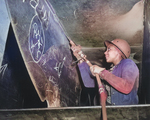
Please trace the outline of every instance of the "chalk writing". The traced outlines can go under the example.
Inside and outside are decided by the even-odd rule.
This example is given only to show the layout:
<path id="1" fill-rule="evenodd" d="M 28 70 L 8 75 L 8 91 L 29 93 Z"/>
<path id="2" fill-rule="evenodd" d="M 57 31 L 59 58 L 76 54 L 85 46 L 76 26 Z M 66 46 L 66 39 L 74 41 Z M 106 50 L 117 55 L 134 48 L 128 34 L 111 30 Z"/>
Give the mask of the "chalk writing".
<path id="1" fill-rule="evenodd" d="M 64 62 L 66 59 L 66 57 L 64 57 L 63 60 L 63 62 L 56 63 L 56 66 L 54 68 L 57 72 L 58 73 L 58 77 L 60 77 L 62 72 L 62 67 L 63 69 Z"/>
<path id="2" fill-rule="evenodd" d="M 44 7 L 44 5 L 42 5 L 41 9 L 42 10 L 38 9 L 40 11 L 37 11 L 40 16 L 41 22 L 42 20 L 44 27 L 45 25 L 45 27 L 47 31 L 49 23 L 50 11 L 46 11 Z"/>
<path id="3" fill-rule="evenodd" d="M 30 24 L 29 33 L 29 49 L 34 62 L 40 67 L 40 69 L 44 74 L 48 84 L 53 87 L 49 88 L 49 85 L 46 90 L 48 94 L 46 94 L 47 96 L 48 106 L 59 106 L 61 102 L 62 106 L 68 106 L 68 104 L 74 104 L 76 100 L 74 98 L 77 96 L 74 94 L 75 90 L 69 90 L 75 87 L 75 81 L 69 81 L 71 80 L 69 79 L 74 80 L 76 74 L 70 69 L 69 64 L 70 66 L 72 55 L 71 57 L 70 51 L 68 47 L 68 41 L 65 35 L 63 27 L 56 14 L 52 6 L 49 2 L 48 0 L 29 0 L 29 4 L 33 9 L 34 15 L 31 20 Z M 67 96 L 71 96 L 71 99 L 73 98 L 73 100 L 72 100 L 68 99 Z M 43 87 L 43 84 L 40 85 Z"/>
<path id="4" fill-rule="evenodd" d="M 30 0 L 30 4 L 33 9 L 35 10 L 35 13 L 38 17 L 42 23 L 43 25 L 46 29 L 47 30 L 48 29 L 50 14 L 50 10 L 47 10 L 47 6 L 48 7 L 45 1 L 45 4 L 38 0 L 37 1 L 33 0 Z"/>
<path id="5" fill-rule="evenodd" d="M 40 62 L 39 61 L 43 53 L 45 44 L 45 39 L 43 30 L 40 20 L 39 21 L 35 15 L 34 17 L 31 24 L 30 29 L 29 44 L 30 42 L 29 47 L 33 60 L 36 62 Z"/>
<path id="6" fill-rule="evenodd" d="M 58 84 L 54 81 L 56 81 L 54 77 L 53 76 L 49 76 L 49 80 L 54 86 L 58 86 Z"/>
<path id="7" fill-rule="evenodd" d="M 0 73 L 2 76 L 3 77 L 5 72 L 8 65 L 6 64 L 0 67 Z"/>

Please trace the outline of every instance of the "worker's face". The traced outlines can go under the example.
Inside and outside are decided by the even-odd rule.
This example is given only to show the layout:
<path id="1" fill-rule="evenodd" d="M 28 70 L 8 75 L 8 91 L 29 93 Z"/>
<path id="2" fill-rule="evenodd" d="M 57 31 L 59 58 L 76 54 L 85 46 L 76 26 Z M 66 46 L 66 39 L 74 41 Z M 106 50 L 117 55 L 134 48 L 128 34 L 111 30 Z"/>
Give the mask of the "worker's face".
<path id="1" fill-rule="evenodd" d="M 107 46 L 107 49 L 105 53 L 104 52 L 106 60 L 108 63 L 115 63 L 115 62 L 118 58 L 120 54 L 119 53 L 119 52 L 115 46 L 111 44 Z"/>

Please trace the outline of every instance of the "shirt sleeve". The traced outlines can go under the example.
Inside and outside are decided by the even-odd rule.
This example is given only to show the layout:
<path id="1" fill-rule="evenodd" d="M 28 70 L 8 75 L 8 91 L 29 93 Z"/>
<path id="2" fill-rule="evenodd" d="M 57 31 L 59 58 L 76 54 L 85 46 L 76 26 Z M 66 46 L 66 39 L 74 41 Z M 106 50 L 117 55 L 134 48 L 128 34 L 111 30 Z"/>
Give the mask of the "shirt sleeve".
<path id="1" fill-rule="evenodd" d="M 78 65 L 80 72 L 81 76 L 84 86 L 90 88 L 94 88 L 95 86 L 95 81 L 93 77 L 91 75 L 90 69 L 86 62 L 82 62 L 84 63 L 78 64 Z"/>
<path id="2" fill-rule="evenodd" d="M 136 80 L 139 76 L 139 71 L 136 65 L 135 64 L 135 63 L 128 61 L 130 62 L 125 63 L 122 67 L 121 72 L 121 77 L 119 77 L 106 70 L 102 71 L 100 75 L 102 79 L 106 80 L 109 84 L 119 91 L 125 94 L 126 94 L 130 93 L 134 85 Z"/>

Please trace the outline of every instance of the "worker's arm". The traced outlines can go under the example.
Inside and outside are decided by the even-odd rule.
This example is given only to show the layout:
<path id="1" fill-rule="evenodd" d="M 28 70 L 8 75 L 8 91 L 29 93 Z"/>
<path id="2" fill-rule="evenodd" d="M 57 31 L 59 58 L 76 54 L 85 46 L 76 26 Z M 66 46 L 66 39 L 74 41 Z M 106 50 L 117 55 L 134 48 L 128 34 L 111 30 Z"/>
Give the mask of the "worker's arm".
<path id="1" fill-rule="evenodd" d="M 139 72 L 137 67 L 134 63 L 129 61 L 130 62 L 128 62 L 121 67 L 125 67 L 121 69 L 121 76 L 123 77 L 118 77 L 113 74 L 110 72 L 106 70 L 102 71 L 100 74 L 101 78 L 105 80 L 116 89 L 121 92 L 126 94 L 130 93 L 134 85 L 137 78 L 138 76 L 139 78 Z"/>
<path id="2" fill-rule="evenodd" d="M 95 86 L 95 80 L 93 79 L 95 79 L 92 75 L 90 71 L 89 67 L 86 62 L 81 62 L 83 63 L 78 63 L 78 65 L 82 79 L 83 82 L 85 87 L 92 88 L 96 87 Z"/>

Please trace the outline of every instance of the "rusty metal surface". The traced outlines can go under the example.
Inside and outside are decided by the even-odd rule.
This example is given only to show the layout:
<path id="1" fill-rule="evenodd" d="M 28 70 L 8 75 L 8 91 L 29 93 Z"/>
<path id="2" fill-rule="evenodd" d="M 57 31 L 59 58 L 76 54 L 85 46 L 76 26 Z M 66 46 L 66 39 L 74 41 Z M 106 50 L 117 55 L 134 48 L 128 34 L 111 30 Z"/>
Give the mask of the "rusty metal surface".
<path id="1" fill-rule="evenodd" d="M 77 42 L 76 43 L 86 47 L 103 47 L 103 42 L 106 40 L 111 40 L 117 38 L 121 38 L 127 40 L 132 46 L 137 45 L 135 46 L 141 45 L 141 44 L 143 40 L 143 12 L 144 6 L 143 1 L 137 0 L 129 0 L 131 1 L 123 0 L 97 0 L 91 0 L 93 1 L 85 0 L 81 1 L 71 0 L 70 1 L 66 0 L 60 1 L 62 0 L 57 0 L 57 2 L 54 0 L 50 0 L 51 3 L 56 11 L 57 14 L 59 18 L 63 24 L 66 30 L 66 31 L 73 41 Z"/>
<path id="2" fill-rule="evenodd" d="M 47 106 L 50 107 L 73 106 L 79 105 L 80 86 L 78 76 L 76 69 L 71 67 L 72 59 L 72 55 L 69 46 L 69 42 L 58 19 L 54 9 L 48 0 L 42 0 L 38 1 L 28 0 L 23 1 L 17 0 L 16 1 L 12 0 L 6 0 L 8 12 L 9 12 L 11 22 L 16 39 L 25 65 L 29 75 L 36 90 L 42 102 L 47 101 Z M 11 53 L 8 53 L 8 61 L 3 60 L 9 64 L 9 57 Z M 7 76 L 9 76 L 9 72 L 6 72 Z M 6 88 L 5 90 L 9 92 Z M 12 78 L 7 78 L 10 79 Z"/>
<path id="3" fill-rule="evenodd" d="M 149 25 L 150 21 L 150 13 L 149 15 L 150 7 L 150 2 L 149 0 L 145 0 L 145 15 L 144 20 L 145 18 L 144 22 L 145 20 L 144 24 L 145 28 L 144 26 L 144 34 L 143 47 L 143 51 L 142 55 L 143 53 L 142 60 L 142 78 L 143 82 L 142 83 L 143 99 L 142 99 L 144 102 L 149 104 L 150 102 L 150 86 L 149 88 L 150 84 L 150 72 L 149 74 L 150 68 L 149 70 L 150 66 L 150 51 L 149 53 L 150 49 L 150 23 Z"/>
<path id="4" fill-rule="evenodd" d="M 8 110 L 6 109 L 0 110 L 0 116 L 1 120 L 13 120 L 11 119 L 23 120 L 21 119 L 28 120 L 30 119 L 35 120 L 46 120 L 44 119 L 53 120 L 100 120 L 101 114 L 101 108 L 100 106 L 94 107 L 76 107 L 70 108 L 72 107 L 57 108 L 53 108 L 31 109 L 18 109 Z M 150 106 L 148 105 L 140 105 L 136 106 L 107 106 L 107 114 L 108 120 L 149 120 L 150 118 Z"/>
<path id="5" fill-rule="evenodd" d="M 29 74 L 32 81 L 42 101 L 48 101 L 48 106 L 74 106 L 78 105 L 79 101 L 80 93 L 80 84 L 78 79 L 78 75 L 76 70 L 70 66 L 72 60 L 72 56 L 69 49 L 69 46 L 65 33 L 69 36 L 72 40 L 81 45 L 85 47 L 91 47 L 87 49 L 82 48 L 86 55 L 87 54 L 88 58 L 92 63 L 102 65 L 103 53 L 104 49 L 103 47 L 103 40 L 111 40 L 115 38 L 120 38 L 125 39 L 129 42 L 132 47 L 131 59 L 135 61 L 139 68 L 141 68 L 141 62 L 143 34 L 143 2 L 139 0 L 134 0 L 130 1 L 122 0 L 121 2 L 118 0 L 105 1 L 101 0 L 99 1 L 95 0 L 91 1 L 86 0 L 82 1 L 70 0 L 72 1 L 64 0 L 58 0 L 57 2 L 54 0 L 42 0 L 37 4 L 38 0 L 5 0 L 8 2 L 7 4 L 10 11 L 11 19 L 12 24 L 20 51 Z M 58 20 L 57 15 L 65 27 L 65 32 L 62 29 L 60 23 L 57 27 Z M 39 37 L 38 30 L 40 30 L 40 43 L 34 39 Z M 52 5 L 56 11 L 56 14 L 53 13 Z M 19 82 L 20 77 L 16 79 Z M 58 28 L 56 31 L 53 29 Z M 53 15 L 50 18 L 49 15 Z M 46 40 L 44 45 L 44 39 Z M 97 49 L 95 47 L 101 47 Z M 48 3 L 50 2 L 52 6 Z M 55 24 L 57 26 L 52 26 Z M 62 64 L 64 66 L 62 69 Z M 16 101 L 16 99 L 12 99 Z"/>

